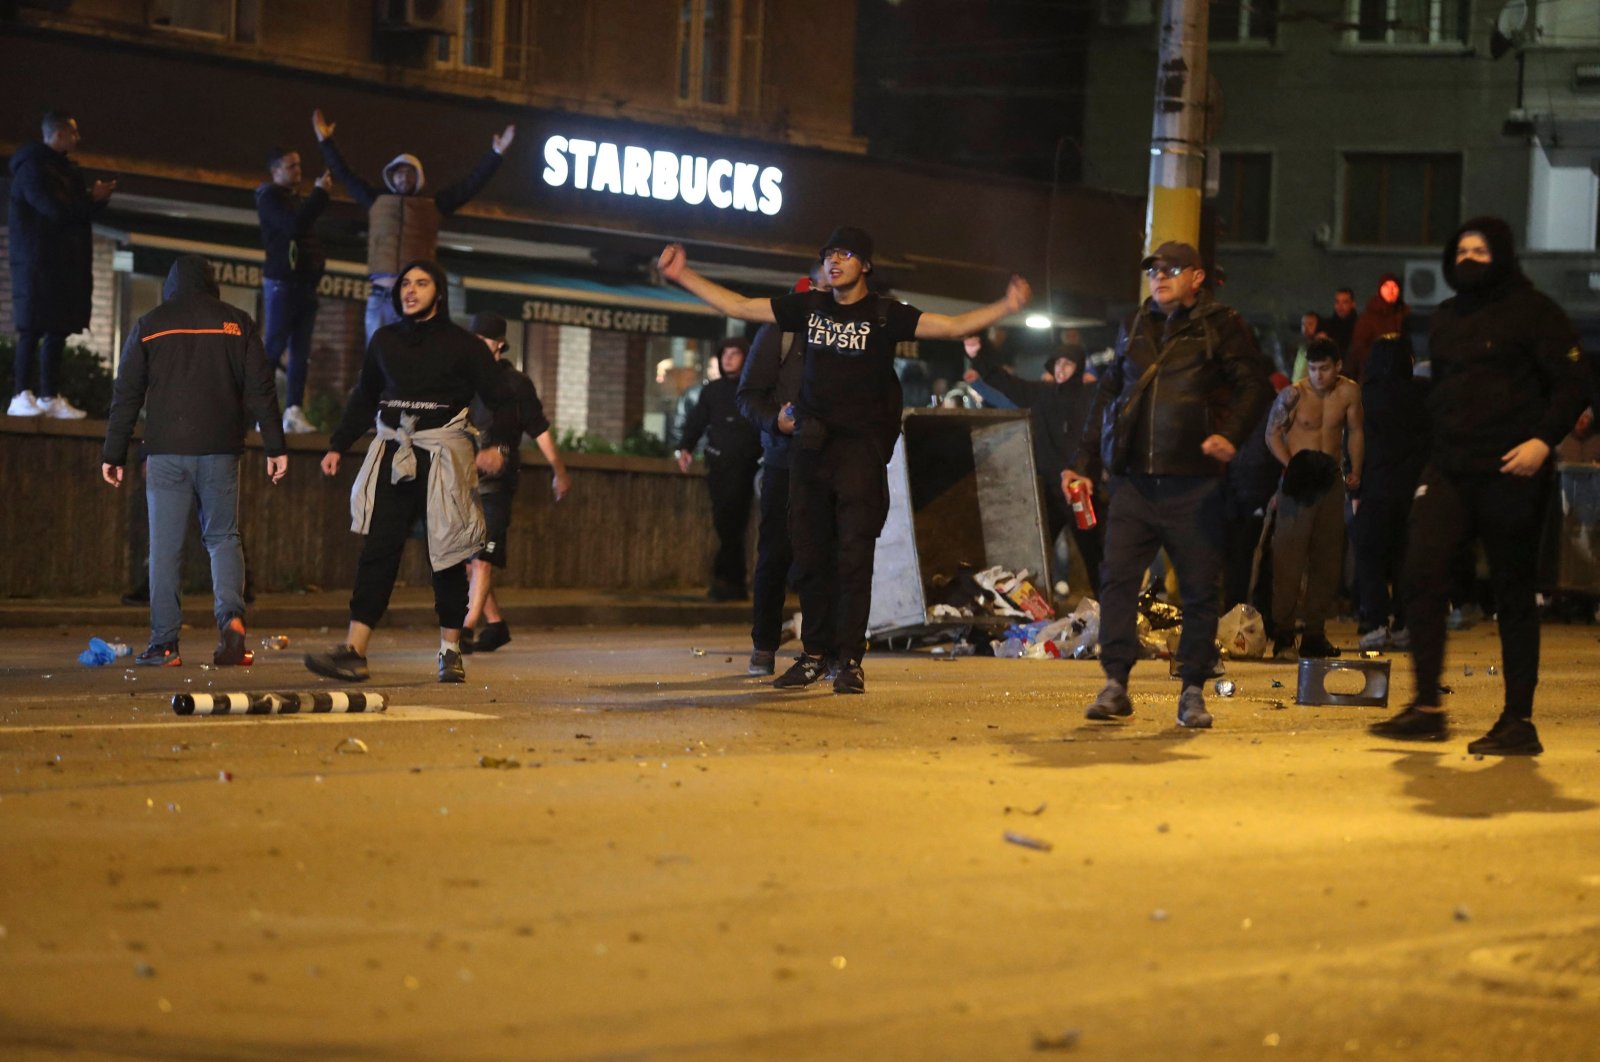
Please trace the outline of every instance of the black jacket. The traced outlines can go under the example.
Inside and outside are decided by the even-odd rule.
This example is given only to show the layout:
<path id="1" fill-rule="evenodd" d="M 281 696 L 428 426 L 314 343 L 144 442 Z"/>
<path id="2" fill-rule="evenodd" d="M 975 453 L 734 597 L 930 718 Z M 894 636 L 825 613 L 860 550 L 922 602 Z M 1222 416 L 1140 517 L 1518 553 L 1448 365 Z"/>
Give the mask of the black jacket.
<path id="1" fill-rule="evenodd" d="M 1083 431 L 1084 474 L 1097 479 L 1102 467 L 1114 474 L 1221 476 L 1225 466 L 1202 453 L 1203 440 L 1214 433 L 1224 435 L 1238 450 L 1273 399 L 1267 366 L 1251 332 L 1239 314 L 1202 290 L 1193 308 L 1166 317 L 1150 300 L 1121 327 L 1114 359 L 1101 375 L 1095 402 Z M 1139 380 L 1160 361 L 1144 388 Z"/>
<path id="2" fill-rule="evenodd" d="M 1572 429 L 1588 399 L 1586 368 L 1572 324 L 1559 306 L 1534 288 L 1518 267 L 1510 229 L 1496 218 L 1476 218 L 1464 224 L 1450 239 L 1444 253 L 1445 277 L 1461 293 L 1441 304 L 1433 315 L 1429 347 L 1433 381 L 1428 403 L 1431 426 L 1430 462 L 1445 470 L 1457 472 L 1494 472 L 1500 468 L 1502 454 L 1532 437 L 1543 441 L 1553 450 Z M 1494 259 L 1484 285 L 1463 291 L 1455 272 L 1455 249 L 1462 233 L 1472 231 L 1483 233 Z"/>
<path id="3" fill-rule="evenodd" d="M 1022 379 L 1001 369 L 990 359 L 980 359 L 974 366 L 982 376 L 983 382 L 1031 413 L 1035 473 L 1057 480 L 1063 470 L 1075 467 L 1086 418 L 1093 396 L 1077 373 L 1064 384 Z"/>
<path id="4" fill-rule="evenodd" d="M 148 406 L 144 446 L 147 454 L 212 455 L 243 452 L 245 433 L 258 423 L 267 455 L 286 453 L 273 373 L 265 357 L 256 323 L 248 314 L 220 300 L 208 261 L 188 254 L 174 261 L 165 283 L 162 304 L 136 321 L 123 348 L 101 461 L 122 467 L 140 408 Z"/>
<path id="5" fill-rule="evenodd" d="M 753 468 L 760 456 L 760 439 L 757 431 L 744 417 L 737 402 L 738 380 L 725 376 L 705 384 L 701 389 L 698 400 L 687 416 L 679 448 L 685 451 L 692 451 L 704 435 L 706 442 L 706 455 L 709 465 L 731 467 L 748 466 Z"/>
<path id="6" fill-rule="evenodd" d="M 513 414 L 517 423 L 517 446 L 523 434 L 535 440 L 551 428 L 533 382 L 513 365 L 502 358 L 496 361 L 496 370 L 513 400 Z M 499 474 L 491 475 L 480 473 L 479 491 L 483 493 L 514 492 L 519 484 L 520 458 L 513 448 Z M 470 418 L 485 438 L 494 430 L 495 414 L 482 398 L 474 398 L 470 408 Z"/>
<path id="7" fill-rule="evenodd" d="M 262 276 L 275 280 L 318 280 L 325 271 L 325 254 L 314 224 L 329 201 L 328 193 L 316 185 L 308 196 L 302 196 L 296 191 L 268 181 L 257 188 L 255 195 L 265 257 Z"/>
<path id="8" fill-rule="evenodd" d="M 490 445 L 517 446 L 520 440 L 514 397 L 495 365 L 495 359 L 481 339 L 452 322 L 445 299 L 447 280 L 441 269 L 432 262 L 414 261 L 401 268 L 401 275 L 415 267 L 430 272 L 440 296 L 435 316 L 419 322 L 410 318 L 377 329 L 369 343 L 356 386 L 352 389 L 340 423 L 330 437 L 329 450 L 341 453 L 373 427 L 375 415 L 390 427 L 398 427 L 402 414 L 416 416 L 419 430 L 443 426 L 471 404 L 476 394 L 493 414 L 487 437 Z M 398 286 L 391 294 L 392 304 L 401 313 Z"/>
<path id="9" fill-rule="evenodd" d="M 1409 341 L 1380 339 L 1370 351 L 1365 378 L 1361 385 L 1365 444 L 1361 494 L 1373 491 L 1407 491 L 1415 485 L 1428 450 L 1428 381 L 1414 375 Z"/>
<path id="10" fill-rule="evenodd" d="M 92 221 L 108 204 L 94 202 L 90 188 L 77 165 L 69 157 L 38 141 L 22 145 L 10 159 L 11 180 L 8 221 L 9 247 L 14 321 L 18 332 L 72 333 L 88 328 L 91 316 L 92 274 Z"/>
<path id="11" fill-rule="evenodd" d="M 805 346 L 803 334 L 794 333 L 786 351 L 783 340 L 785 334 L 773 323 L 761 327 L 756 334 L 742 369 L 736 396 L 738 408 L 748 422 L 760 431 L 764 465 L 785 469 L 789 463 L 789 450 L 793 436 L 783 434 L 777 427 L 778 416 L 783 407 L 797 399 L 803 374 Z"/>

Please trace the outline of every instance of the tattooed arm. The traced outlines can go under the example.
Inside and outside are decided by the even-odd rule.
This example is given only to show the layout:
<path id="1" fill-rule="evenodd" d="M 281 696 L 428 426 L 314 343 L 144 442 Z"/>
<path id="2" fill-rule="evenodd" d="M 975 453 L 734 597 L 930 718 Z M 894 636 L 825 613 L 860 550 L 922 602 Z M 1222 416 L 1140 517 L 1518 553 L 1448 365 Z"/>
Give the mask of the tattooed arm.
<path id="1" fill-rule="evenodd" d="M 1278 395 L 1268 414 L 1265 430 L 1265 440 L 1269 450 L 1280 463 L 1287 466 L 1292 455 L 1289 450 L 1287 437 L 1300 397 L 1300 389 L 1292 385 L 1283 389 Z"/>

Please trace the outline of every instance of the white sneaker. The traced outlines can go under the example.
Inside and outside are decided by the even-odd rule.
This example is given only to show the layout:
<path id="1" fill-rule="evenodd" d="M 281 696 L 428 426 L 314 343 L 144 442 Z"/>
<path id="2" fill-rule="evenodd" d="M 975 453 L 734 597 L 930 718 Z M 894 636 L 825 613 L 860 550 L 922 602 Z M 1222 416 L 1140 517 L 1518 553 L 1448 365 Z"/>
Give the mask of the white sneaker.
<path id="1" fill-rule="evenodd" d="M 31 390 L 24 390 L 13 396 L 7 410 L 7 416 L 24 417 L 39 416 L 44 412 L 34 394 Z"/>
<path id="2" fill-rule="evenodd" d="M 1359 641 L 1359 650 L 1364 651 L 1382 651 L 1390 646 L 1390 633 L 1387 625 L 1377 627 L 1361 635 Z"/>
<path id="3" fill-rule="evenodd" d="M 287 433 L 311 433 L 317 431 L 316 426 L 312 424 L 304 414 L 301 406 L 290 406 L 285 411 L 283 417 L 283 430 Z"/>
<path id="4" fill-rule="evenodd" d="M 37 403 L 41 414 L 56 419 L 71 420 L 84 419 L 87 415 L 85 411 L 74 406 L 62 396 L 58 395 L 53 397 L 39 399 Z"/>

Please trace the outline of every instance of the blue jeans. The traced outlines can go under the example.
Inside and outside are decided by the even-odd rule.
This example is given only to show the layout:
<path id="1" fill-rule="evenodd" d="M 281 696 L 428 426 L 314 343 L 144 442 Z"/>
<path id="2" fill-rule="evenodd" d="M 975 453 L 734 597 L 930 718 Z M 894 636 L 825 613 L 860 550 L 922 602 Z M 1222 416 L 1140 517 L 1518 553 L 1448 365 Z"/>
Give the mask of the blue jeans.
<path id="1" fill-rule="evenodd" d="M 376 283 L 372 288 L 367 303 L 365 318 L 366 341 L 370 343 L 372 336 L 378 328 L 399 322 L 401 318 L 394 308 L 389 287 L 379 287 Z"/>
<path id="2" fill-rule="evenodd" d="M 1101 664 L 1107 678 L 1125 683 L 1142 650 L 1137 631 L 1137 600 L 1145 572 L 1164 547 L 1178 577 L 1184 620 L 1177 655 L 1183 685 L 1202 685 L 1213 669 L 1216 658 L 1219 583 L 1224 547 L 1225 518 L 1222 477 L 1154 476 L 1137 475 L 1113 479 L 1105 522 L 1104 555 L 1100 587 L 1101 627 Z"/>
<path id="3" fill-rule="evenodd" d="M 303 405 L 309 358 L 318 305 L 316 277 L 291 280 L 263 279 L 264 310 L 263 339 L 267 359 L 274 363 L 279 362 L 286 348 L 288 352 L 286 407 Z"/>
<path id="4" fill-rule="evenodd" d="M 192 509 L 199 503 L 202 540 L 210 556 L 215 616 L 219 629 L 234 617 L 243 617 L 244 559 L 238 527 L 238 456 L 233 454 L 203 455 L 150 455 L 145 472 L 150 544 L 149 570 L 152 644 L 178 642 L 182 622 L 181 599 L 182 554 Z"/>

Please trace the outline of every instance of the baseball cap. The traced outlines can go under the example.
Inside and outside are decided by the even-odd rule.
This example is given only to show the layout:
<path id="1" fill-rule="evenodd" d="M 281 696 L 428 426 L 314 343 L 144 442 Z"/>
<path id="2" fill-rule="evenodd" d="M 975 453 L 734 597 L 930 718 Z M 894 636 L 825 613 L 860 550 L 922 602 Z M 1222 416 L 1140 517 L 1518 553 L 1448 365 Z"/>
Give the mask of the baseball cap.
<path id="1" fill-rule="evenodd" d="M 1154 264 L 1159 261 L 1169 266 L 1176 266 L 1182 268 L 1202 268 L 1200 256 L 1192 245 L 1177 241 L 1168 241 L 1159 246 L 1154 252 L 1143 259 L 1140 264 L 1140 270 L 1148 269 Z"/>
<path id="2" fill-rule="evenodd" d="M 498 313 L 485 311 L 474 315 L 471 320 L 469 330 L 476 335 L 483 338 L 500 341 L 504 341 L 506 334 L 507 324 L 504 318 Z"/>

